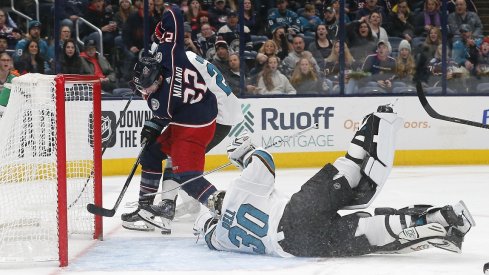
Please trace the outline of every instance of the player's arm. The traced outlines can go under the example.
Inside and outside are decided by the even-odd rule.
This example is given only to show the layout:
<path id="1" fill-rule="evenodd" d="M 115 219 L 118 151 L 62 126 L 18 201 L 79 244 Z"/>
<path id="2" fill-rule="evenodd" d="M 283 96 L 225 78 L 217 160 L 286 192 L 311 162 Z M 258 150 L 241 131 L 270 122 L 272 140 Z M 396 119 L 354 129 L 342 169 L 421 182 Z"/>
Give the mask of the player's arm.
<path id="1" fill-rule="evenodd" d="M 275 178 L 275 165 L 272 155 L 262 148 L 256 148 L 254 144 L 252 144 L 250 136 L 246 132 L 235 138 L 227 148 L 228 156 L 231 162 L 241 170 L 242 172 L 240 180 L 233 182 L 237 187 L 255 194 L 264 196 L 268 195 L 273 191 Z"/>

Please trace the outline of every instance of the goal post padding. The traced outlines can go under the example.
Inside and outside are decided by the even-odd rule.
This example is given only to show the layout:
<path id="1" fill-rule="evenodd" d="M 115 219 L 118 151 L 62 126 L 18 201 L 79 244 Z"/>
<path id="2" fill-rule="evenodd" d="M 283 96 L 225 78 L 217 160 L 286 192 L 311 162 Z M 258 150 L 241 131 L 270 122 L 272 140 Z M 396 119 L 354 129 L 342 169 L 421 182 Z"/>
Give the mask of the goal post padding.
<path id="1" fill-rule="evenodd" d="M 68 264 L 68 236 L 88 236 L 85 238 L 102 238 L 102 219 L 89 213 L 85 208 L 88 203 L 102 204 L 101 187 L 101 104 L 100 81 L 95 76 L 27 74 L 13 79 L 9 102 L 0 123 L 0 209 L 0 261 L 36 261 L 59 260 L 62 267 Z"/>

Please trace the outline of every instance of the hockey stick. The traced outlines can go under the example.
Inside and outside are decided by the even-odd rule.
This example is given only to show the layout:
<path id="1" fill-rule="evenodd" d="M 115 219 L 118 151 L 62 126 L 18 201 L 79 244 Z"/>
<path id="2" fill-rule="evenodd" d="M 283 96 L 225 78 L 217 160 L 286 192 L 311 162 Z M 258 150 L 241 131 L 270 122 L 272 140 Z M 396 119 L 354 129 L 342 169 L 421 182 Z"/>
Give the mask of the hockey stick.
<path id="1" fill-rule="evenodd" d="M 69 203 L 68 209 L 71 209 L 78 201 L 84 192 L 91 178 L 93 178 L 94 174 L 94 169 L 91 169 L 91 170 L 90 174 L 85 183 L 85 184 L 76 199 L 70 204 Z M 129 106 L 134 96 L 134 93 L 132 93 L 131 96 L 125 106 L 122 113 L 123 113 L 119 118 L 116 124 L 115 129 L 117 129 L 119 127 L 123 117 L 124 117 Z M 111 134 L 104 147 L 101 153 L 102 157 L 107 148 L 109 143 L 111 142 L 115 135 L 115 130 L 111 133 Z"/>
<path id="2" fill-rule="evenodd" d="M 215 172 L 223 169 L 231 165 L 233 163 L 229 162 L 227 163 L 222 165 L 212 170 L 206 172 L 201 175 L 197 176 L 186 181 L 182 183 L 177 187 L 165 191 L 153 193 L 149 193 L 142 195 L 145 196 L 153 196 L 159 194 L 167 193 L 176 190 L 189 183 L 195 180 Z M 300 135 L 310 130 L 319 128 L 319 124 L 318 123 L 314 123 L 313 125 L 303 130 L 296 133 L 291 136 L 287 137 L 287 141 L 291 140 L 290 139 Z M 265 147 L 265 149 L 275 146 L 281 143 L 285 142 L 285 140 L 284 139 L 280 139 Z"/>
<path id="3" fill-rule="evenodd" d="M 421 104 L 430 117 L 441 120 L 443 120 L 455 123 L 463 124 L 471 126 L 489 129 L 489 125 L 484 124 L 473 121 L 466 120 L 458 118 L 445 116 L 440 114 L 432 108 L 427 99 L 423 89 L 422 86 L 421 82 L 418 81 L 416 85 L 417 93 L 419 99 Z"/>
<path id="4" fill-rule="evenodd" d="M 108 217 L 113 217 L 126 191 L 140 162 L 141 158 L 143 152 L 146 148 L 147 143 L 142 145 L 142 147 L 135 162 L 129 175 L 121 191 L 113 208 L 111 209 L 107 209 L 100 206 L 97 206 L 93 204 L 88 204 L 87 206 L 87 210 L 91 213 L 95 215 L 103 216 Z"/>

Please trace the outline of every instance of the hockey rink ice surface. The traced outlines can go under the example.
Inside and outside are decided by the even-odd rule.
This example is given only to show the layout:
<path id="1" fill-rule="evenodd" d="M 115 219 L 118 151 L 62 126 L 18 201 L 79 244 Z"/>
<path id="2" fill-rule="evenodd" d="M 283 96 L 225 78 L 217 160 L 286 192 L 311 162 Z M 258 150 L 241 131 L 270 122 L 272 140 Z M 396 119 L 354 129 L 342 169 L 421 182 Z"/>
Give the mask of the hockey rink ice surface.
<path id="1" fill-rule="evenodd" d="M 483 264 L 489 261 L 489 166 L 439 166 L 434 167 L 395 167 L 381 193 L 368 211 L 373 212 L 373 208 L 387 206 L 399 208 L 413 204 L 431 204 L 439 206 L 455 203 L 462 199 L 472 213 L 477 224 L 466 236 L 461 255 L 434 248 L 415 253 L 396 255 L 371 255 L 343 258 L 290 258 L 286 259 L 267 256 L 259 256 L 209 250 L 202 239 L 197 242 L 192 233 L 193 220 L 174 221 L 172 235 L 163 236 L 158 232 L 138 232 L 125 230 L 121 227 L 120 214 L 135 210 L 126 206 L 126 202 L 136 201 L 139 185 L 139 177 L 134 178 L 115 216 L 111 218 L 104 218 L 104 241 L 70 241 L 70 265 L 65 268 L 57 268 L 57 262 L 52 262 L 29 264 L 0 264 L 0 274 L 45 274 L 49 275 L 64 274 L 209 274 L 283 274 L 380 275 L 408 274 L 433 275 L 463 275 L 482 274 Z M 299 190 L 301 185 L 319 169 L 279 169 L 276 174 L 276 188 L 289 194 Z M 112 207 L 127 177 L 107 177 L 103 179 L 104 193 L 104 207 L 108 208 Z M 225 189 L 231 179 L 239 174 L 237 170 L 214 173 L 206 177 L 219 188 Z"/>

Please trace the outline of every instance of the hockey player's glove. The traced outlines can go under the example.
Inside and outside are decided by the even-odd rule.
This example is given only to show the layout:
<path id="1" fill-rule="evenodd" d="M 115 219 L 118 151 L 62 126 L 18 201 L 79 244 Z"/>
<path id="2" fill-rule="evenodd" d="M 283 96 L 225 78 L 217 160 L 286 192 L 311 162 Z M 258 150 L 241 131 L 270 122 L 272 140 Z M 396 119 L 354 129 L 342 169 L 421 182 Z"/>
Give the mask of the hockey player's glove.
<path id="1" fill-rule="evenodd" d="M 141 144 L 151 144 L 156 141 L 157 138 L 161 133 L 164 127 L 169 123 L 168 120 L 159 119 L 159 118 L 154 117 L 150 119 L 145 121 L 143 128 L 141 132 Z"/>
<path id="2" fill-rule="evenodd" d="M 194 236 L 205 236 L 205 234 L 209 227 L 210 227 L 215 224 L 217 224 L 218 220 L 219 219 L 215 218 L 213 214 L 207 211 L 203 213 L 195 220 L 193 227 L 193 232 Z"/>
<path id="3" fill-rule="evenodd" d="M 248 160 L 252 153 L 255 148 L 254 144 L 251 143 L 251 138 L 246 131 L 239 136 L 235 138 L 227 148 L 227 153 L 231 163 L 241 170 L 243 170 L 248 164 L 247 160 Z"/>

